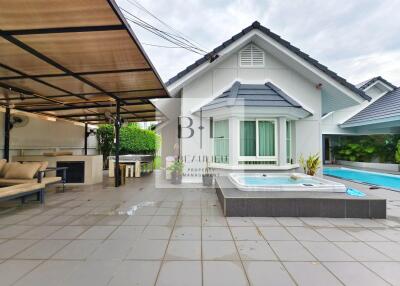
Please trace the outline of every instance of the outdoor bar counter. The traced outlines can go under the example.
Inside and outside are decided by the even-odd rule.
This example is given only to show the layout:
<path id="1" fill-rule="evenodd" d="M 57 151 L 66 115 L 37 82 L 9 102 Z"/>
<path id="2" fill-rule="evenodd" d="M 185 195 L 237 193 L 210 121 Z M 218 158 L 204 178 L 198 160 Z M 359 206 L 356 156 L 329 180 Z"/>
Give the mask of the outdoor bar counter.
<path id="1" fill-rule="evenodd" d="M 101 155 L 58 155 L 54 156 L 38 155 L 30 155 L 26 156 L 13 156 L 12 161 L 29 161 L 33 162 L 40 161 L 48 161 L 50 167 L 68 167 L 67 172 L 67 184 L 77 184 L 90 185 L 100 183 L 103 181 L 103 160 Z"/>

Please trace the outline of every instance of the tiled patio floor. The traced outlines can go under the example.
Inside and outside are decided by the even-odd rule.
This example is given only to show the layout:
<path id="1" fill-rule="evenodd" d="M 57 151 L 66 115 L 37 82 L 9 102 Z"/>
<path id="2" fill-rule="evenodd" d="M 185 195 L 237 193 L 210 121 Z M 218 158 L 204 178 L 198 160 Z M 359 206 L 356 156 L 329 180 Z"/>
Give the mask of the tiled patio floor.
<path id="1" fill-rule="evenodd" d="M 400 193 L 374 189 L 375 194 L 388 198 L 388 220 L 301 218 L 223 218 L 214 190 L 200 189 L 154 189 L 154 176 L 130 180 L 127 185 L 117 190 L 111 187 L 97 186 L 70 190 L 65 193 L 49 194 L 45 208 L 30 202 L 26 206 L 0 216 L 0 285 L 54 286 L 59 285 L 169 285 L 174 286 L 207 285 L 226 286 L 245 285 L 364 285 L 400 285 Z M 351 184 L 359 189 L 366 190 L 364 186 Z"/>

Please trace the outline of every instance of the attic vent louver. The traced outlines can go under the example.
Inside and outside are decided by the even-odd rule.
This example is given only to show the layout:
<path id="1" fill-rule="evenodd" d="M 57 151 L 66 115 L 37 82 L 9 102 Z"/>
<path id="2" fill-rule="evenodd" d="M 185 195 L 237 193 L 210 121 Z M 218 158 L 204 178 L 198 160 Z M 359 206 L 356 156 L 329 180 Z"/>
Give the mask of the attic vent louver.
<path id="1" fill-rule="evenodd" d="M 240 51 L 239 56 L 240 66 L 243 67 L 263 67 L 264 65 L 264 52 L 259 48 L 253 44 L 250 44 Z"/>

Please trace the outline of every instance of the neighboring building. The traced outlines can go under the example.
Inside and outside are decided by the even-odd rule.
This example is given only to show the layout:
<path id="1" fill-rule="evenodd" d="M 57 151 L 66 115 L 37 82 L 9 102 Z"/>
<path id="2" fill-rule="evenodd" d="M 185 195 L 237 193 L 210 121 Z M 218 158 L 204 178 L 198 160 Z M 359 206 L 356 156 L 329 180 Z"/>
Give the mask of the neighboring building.
<path id="1" fill-rule="evenodd" d="M 258 23 L 254 23 L 175 76 L 167 82 L 169 93 L 176 98 L 168 100 L 158 100 L 153 103 L 171 120 L 160 125 L 164 143 L 162 156 L 174 155 L 179 145 L 179 153 L 185 160 L 186 172 L 191 174 L 185 181 L 199 181 L 197 171 L 206 166 L 202 158 L 207 157 L 212 159 L 211 166 L 220 170 L 257 170 L 290 172 L 297 169 L 300 155 L 322 154 L 322 116 L 334 111 L 359 105 L 371 99 L 364 91 L 359 89 L 269 30 Z M 178 131 L 178 122 L 182 128 Z M 176 118 L 181 116 L 180 123 Z"/>
<path id="2" fill-rule="evenodd" d="M 356 85 L 357 87 L 371 97 L 371 100 L 366 100 L 358 105 L 331 112 L 323 116 L 322 125 L 322 129 L 324 149 L 324 162 L 329 163 L 333 160 L 332 151 L 332 147 L 339 144 L 341 138 L 346 135 L 361 135 L 384 134 L 400 134 L 400 89 L 381 77 L 379 76 Z"/>

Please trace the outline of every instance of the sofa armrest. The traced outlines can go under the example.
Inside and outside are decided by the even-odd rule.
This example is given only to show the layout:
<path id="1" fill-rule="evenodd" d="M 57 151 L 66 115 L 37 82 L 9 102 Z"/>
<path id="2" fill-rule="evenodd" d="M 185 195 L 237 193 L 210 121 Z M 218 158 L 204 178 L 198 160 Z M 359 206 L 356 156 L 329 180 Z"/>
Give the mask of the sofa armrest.
<path id="1" fill-rule="evenodd" d="M 62 170 L 62 180 L 64 184 L 66 180 L 66 172 L 68 168 L 69 167 L 49 167 L 45 169 L 47 170 L 38 171 L 37 173 L 38 183 L 41 183 L 42 181 L 43 176 L 44 178 L 45 173 L 49 172 L 54 171 Z"/>

